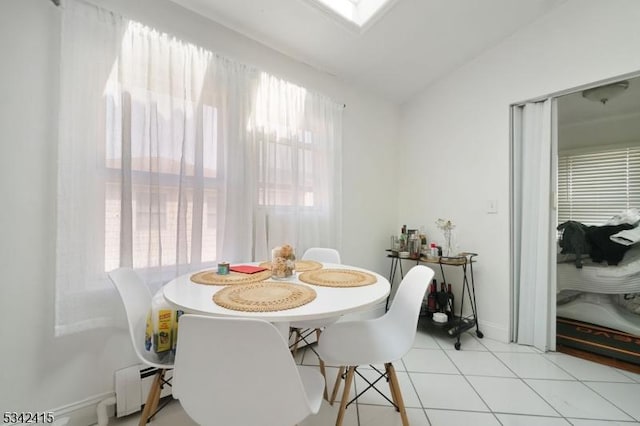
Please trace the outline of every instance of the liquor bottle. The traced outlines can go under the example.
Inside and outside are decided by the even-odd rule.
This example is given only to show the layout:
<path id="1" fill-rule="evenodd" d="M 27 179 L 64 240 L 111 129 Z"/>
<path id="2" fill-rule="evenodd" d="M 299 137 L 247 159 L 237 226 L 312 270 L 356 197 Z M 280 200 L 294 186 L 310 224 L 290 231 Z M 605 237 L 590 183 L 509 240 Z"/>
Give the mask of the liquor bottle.
<path id="1" fill-rule="evenodd" d="M 437 292 L 437 298 L 438 312 L 446 313 L 447 300 L 447 296 L 445 284 L 446 283 L 442 282 L 440 291 Z"/>
<path id="2" fill-rule="evenodd" d="M 427 310 L 430 315 L 428 316 L 432 316 L 433 313 L 437 312 L 437 306 L 436 295 L 437 283 L 435 279 L 434 279 L 432 284 L 429 287 L 429 292 L 427 298 Z"/>
<path id="3" fill-rule="evenodd" d="M 447 314 L 451 320 L 455 314 L 454 305 L 454 295 L 452 291 L 452 286 L 449 282 L 447 291 L 448 301 L 448 310 Z"/>

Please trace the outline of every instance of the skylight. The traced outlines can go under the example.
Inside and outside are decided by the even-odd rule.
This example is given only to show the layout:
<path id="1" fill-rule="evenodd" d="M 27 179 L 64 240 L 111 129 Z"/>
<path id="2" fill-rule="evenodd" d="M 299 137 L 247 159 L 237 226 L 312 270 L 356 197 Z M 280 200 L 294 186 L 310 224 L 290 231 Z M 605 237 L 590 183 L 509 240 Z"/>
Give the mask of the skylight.
<path id="1" fill-rule="evenodd" d="M 372 23 L 374 18 L 380 17 L 396 0 L 307 0 L 314 3 L 344 19 L 362 29 L 368 24 Z"/>

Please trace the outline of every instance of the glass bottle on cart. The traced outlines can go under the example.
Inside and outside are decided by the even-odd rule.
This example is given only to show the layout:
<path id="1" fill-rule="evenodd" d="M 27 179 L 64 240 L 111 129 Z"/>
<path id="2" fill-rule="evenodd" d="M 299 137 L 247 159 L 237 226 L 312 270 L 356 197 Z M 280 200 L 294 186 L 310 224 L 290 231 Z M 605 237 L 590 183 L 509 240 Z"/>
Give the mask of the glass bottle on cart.
<path id="1" fill-rule="evenodd" d="M 447 314 L 450 320 L 454 318 L 455 313 L 454 302 L 454 295 L 452 291 L 452 286 L 449 282 L 447 290 L 447 296 L 448 300 L 447 305 Z"/>
<path id="2" fill-rule="evenodd" d="M 429 292 L 427 298 L 427 310 L 429 317 L 433 317 L 433 313 L 437 312 L 437 299 L 436 295 L 437 287 L 437 283 L 435 278 L 429 287 Z"/>

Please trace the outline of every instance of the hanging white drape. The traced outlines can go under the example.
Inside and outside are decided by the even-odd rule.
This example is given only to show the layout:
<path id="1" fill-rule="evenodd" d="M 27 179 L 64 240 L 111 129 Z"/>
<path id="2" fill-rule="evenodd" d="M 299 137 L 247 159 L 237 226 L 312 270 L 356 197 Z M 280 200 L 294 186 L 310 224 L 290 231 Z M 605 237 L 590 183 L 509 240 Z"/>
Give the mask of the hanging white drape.
<path id="1" fill-rule="evenodd" d="M 65 1 L 63 17 L 58 187 L 58 225 L 56 287 L 56 330 L 58 334 L 113 324 L 119 301 L 105 273 L 120 266 L 134 266 L 153 288 L 181 273 L 213 265 L 220 259 L 232 262 L 267 260 L 272 246 L 289 243 L 301 249 L 315 245 L 340 246 L 340 195 L 341 106 L 325 97 L 275 77 L 81 1 Z"/>
<path id="2" fill-rule="evenodd" d="M 255 248 L 258 255 L 268 253 L 271 248 L 289 242 L 301 256 L 305 249 L 314 246 L 337 247 L 341 244 L 337 238 L 341 233 L 341 183 L 340 143 L 342 106 L 329 102 L 321 96 L 309 94 L 305 89 L 261 72 L 255 106 L 250 122 L 251 147 L 254 154 L 253 180 L 257 182 L 257 195 L 258 205 L 254 212 L 256 232 Z"/>
<path id="3" fill-rule="evenodd" d="M 531 345 L 543 351 L 555 348 L 555 276 L 551 254 L 555 254 L 555 239 L 551 237 L 555 222 L 555 213 L 553 209 L 552 196 L 555 192 L 554 182 L 555 128 L 553 117 L 555 110 L 552 99 L 513 107 L 513 219 L 512 224 L 513 246 L 513 330 L 512 340 L 520 344 Z"/>

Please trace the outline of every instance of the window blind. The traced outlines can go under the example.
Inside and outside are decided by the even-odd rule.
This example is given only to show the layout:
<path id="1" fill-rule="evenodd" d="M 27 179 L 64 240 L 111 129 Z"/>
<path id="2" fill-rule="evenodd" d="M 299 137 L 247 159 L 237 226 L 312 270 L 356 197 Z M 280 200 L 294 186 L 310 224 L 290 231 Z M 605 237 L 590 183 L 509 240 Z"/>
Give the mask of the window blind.
<path id="1" fill-rule="evenodd" d="M 558 165 L 558 224 L 570 220 L 574 220 L 590 225 L 601 225 L 613 216 L 625 209 L 634 208 L 640 208 L 640 146 L 626 147 L 602 150 L 594 152 L 559 154 Z"/>

